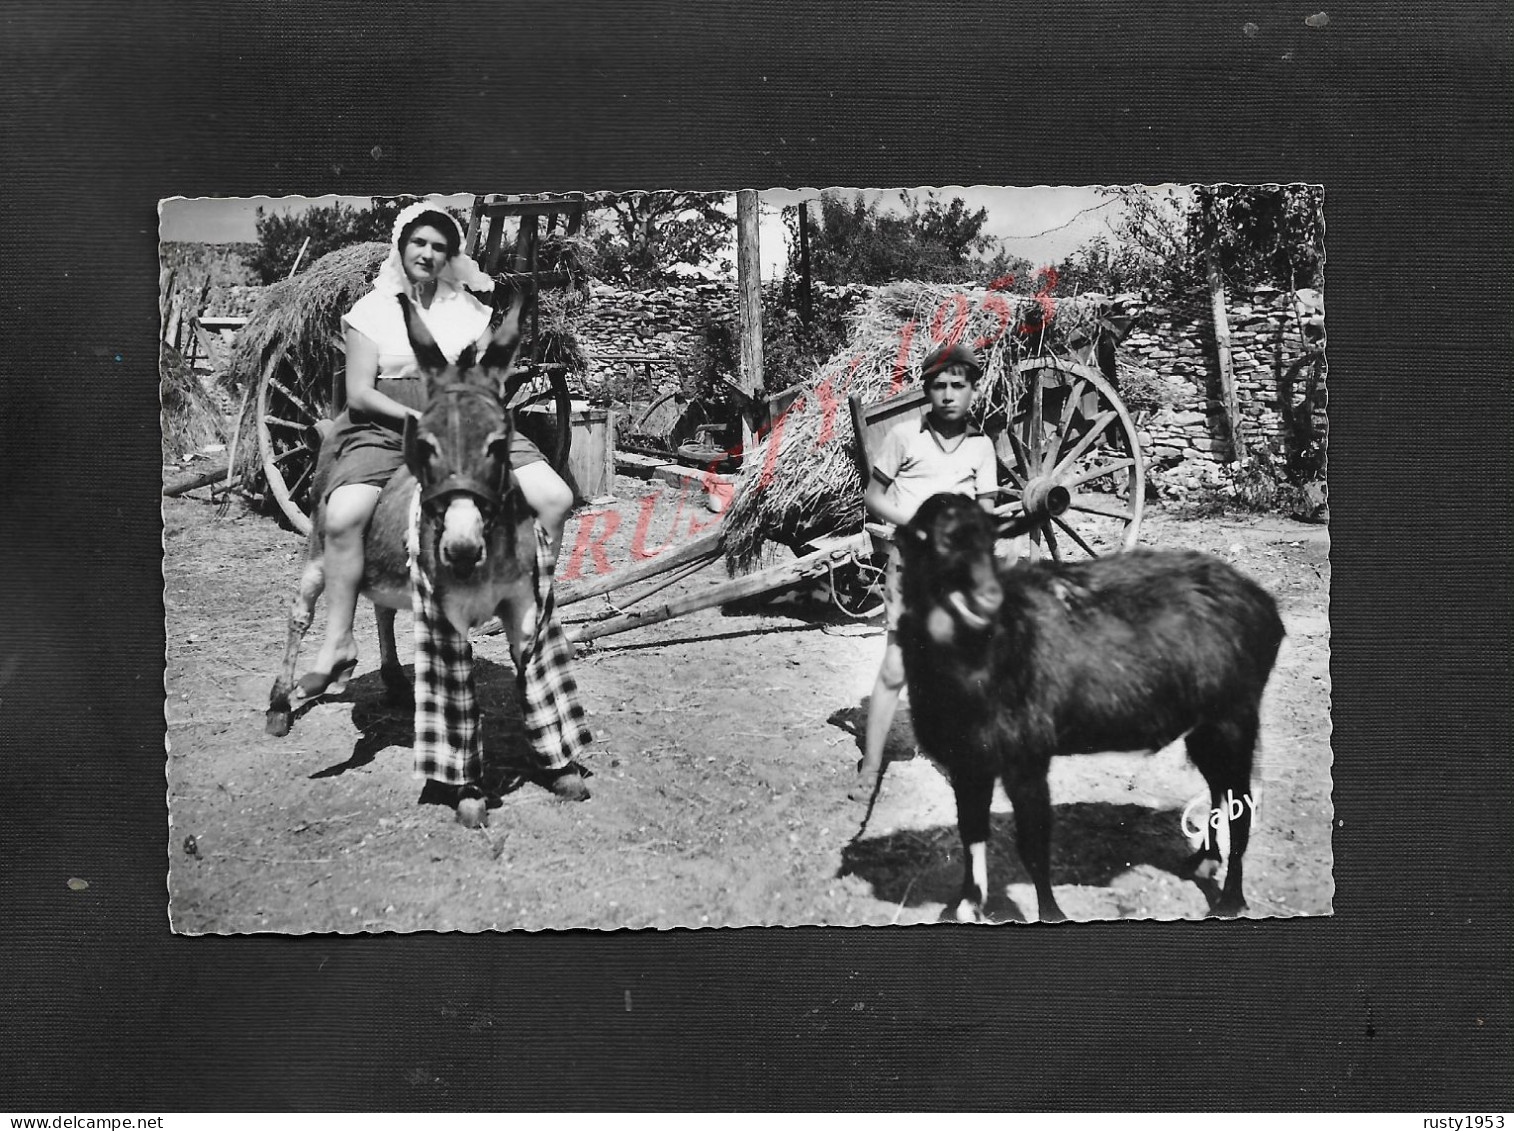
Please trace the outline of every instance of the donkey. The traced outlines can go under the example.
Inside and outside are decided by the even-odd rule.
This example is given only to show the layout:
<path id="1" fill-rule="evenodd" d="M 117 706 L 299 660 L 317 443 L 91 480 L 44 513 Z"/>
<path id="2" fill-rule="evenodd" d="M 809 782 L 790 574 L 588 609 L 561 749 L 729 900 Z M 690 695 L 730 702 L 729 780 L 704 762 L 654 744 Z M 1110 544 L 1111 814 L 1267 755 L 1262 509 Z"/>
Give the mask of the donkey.
<path id="1" fill-rule="evenodd" d="M 536 627 L 534 515 L 512 480 L 508 458 L 512 423 L 497 391 L 516 360 L 521 345 L 519 299 L 513 306 L 479 359 L 471 343 L 450 365 L 422 320 L 415 316 L 407 296 L 398 297 L 420 369 L 427 379 L 428 402 L 420 419 L 406 418 L 403 436 L 405 463 L 383 488 L 364 538 L 365 568 L 359 592 L 374 605 L 378 627 L 382 681 L 391 700 L 409 700 L 413 692 L 399 662 L 394 633 L 396 610 L 411 608 L 412 589 L 407 546 L 411 508 L 416 484 L 420 484 L 422 511 L 419 534 L 419 562 L 448 621 L 462 634 L 497 614 L 507 631 L 512 660 L 519 671 L 523 649 Z M 323 542 L 325 487 L 335 455 L 323 446 L 311 486 L 316 503 L 300 583 L 291 608 L 283 666 L 271 692 L 264 730 L 272 736 L 286 736 L 292 725 L 291 694 L 300 644 L 312 621 L 315 603 L 324 587 Z"/>

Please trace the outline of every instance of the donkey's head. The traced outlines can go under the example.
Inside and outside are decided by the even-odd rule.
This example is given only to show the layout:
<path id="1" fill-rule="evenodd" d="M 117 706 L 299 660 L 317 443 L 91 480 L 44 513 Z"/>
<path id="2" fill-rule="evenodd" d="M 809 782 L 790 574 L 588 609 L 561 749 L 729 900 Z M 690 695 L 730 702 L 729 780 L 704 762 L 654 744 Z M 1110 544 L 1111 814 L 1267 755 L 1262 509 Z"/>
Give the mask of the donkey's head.
<path id="1" fill-rule="evenodd" d="M 520 344 L 519 307 L 512 309 L 480 358 L 472 344 L 465 347 L 455 363 L 449 363 L 422 320 L 414 312 L 406 295 L 399 298 L 413 350 L 427 384 L 427 404 L 420 419 L 407 418 L 403 432 L 406 464 L 420 486 L 422 507 L 427 516 L 441 525 L 437 549 L 438 563 L 459 579 L 467 579 L 485 559 L 489 537 L 496 523 L 512 509 L 510 496 L 516 489 L 508 465 L 512 423 L 499 397 L 500 385 L 516 360 Z"/>

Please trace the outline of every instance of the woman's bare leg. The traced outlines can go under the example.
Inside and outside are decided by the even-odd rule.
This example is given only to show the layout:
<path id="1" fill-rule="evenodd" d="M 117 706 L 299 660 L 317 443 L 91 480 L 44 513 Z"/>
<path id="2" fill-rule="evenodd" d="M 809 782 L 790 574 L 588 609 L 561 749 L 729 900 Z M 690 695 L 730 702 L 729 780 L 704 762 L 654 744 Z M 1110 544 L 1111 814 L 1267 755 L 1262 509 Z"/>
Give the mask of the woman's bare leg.
<path id="1" fill-rule="evenodd" d="M 349 484 L 338 488 L 328 497 L 325 508 L 324 545 L 326 620 L 325 637 L 310 674 L 317 679 L 328 676 L 338 668 L 357 658 L 357 649 L 353 633 L 353 621 L 364 568 L 364 535 L 380 494 L 380 487 L 363 484 Z"/>
<path id="2" fill-rule="evenodd" d="M 559 555 L 566 521 L 573 505 L 573 492 L 547 461 L 538 461 L 513 469 L 513 474 L 527 502 L 536 514 L 549 539 L 551 561 L 554 566 Z"/>

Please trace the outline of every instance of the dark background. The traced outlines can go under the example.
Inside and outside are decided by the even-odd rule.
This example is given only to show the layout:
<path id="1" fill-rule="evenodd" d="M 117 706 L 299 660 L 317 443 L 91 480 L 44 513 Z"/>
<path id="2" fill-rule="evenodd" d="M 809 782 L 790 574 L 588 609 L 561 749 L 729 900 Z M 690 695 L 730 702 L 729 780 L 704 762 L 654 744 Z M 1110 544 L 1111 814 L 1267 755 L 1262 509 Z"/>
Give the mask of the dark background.
<path id="1" fill-rule="evenodd" d="M 587 1107 L 1382 1108 L 1434 1112 L 1514 1108 L 1510 998 L 1510 441 L 1511 27 L 1506 4 L 1325 3 L 1328 27 L 1305 27 L 1314 5 L 1152 3 L 613 6 L 206 3 L 119 6 L 53 2 L 7 4 L 0 36 L 0 583 L 0 1107 L 20 1111 Z M 164 195 L 1150 182 L 1315 180 L 1326 185 L 1330 348 L 1336 913 L 1332 919 L 1238 923 L 454 936 L 173 938 L 166 917 L 154 205 Z"/>

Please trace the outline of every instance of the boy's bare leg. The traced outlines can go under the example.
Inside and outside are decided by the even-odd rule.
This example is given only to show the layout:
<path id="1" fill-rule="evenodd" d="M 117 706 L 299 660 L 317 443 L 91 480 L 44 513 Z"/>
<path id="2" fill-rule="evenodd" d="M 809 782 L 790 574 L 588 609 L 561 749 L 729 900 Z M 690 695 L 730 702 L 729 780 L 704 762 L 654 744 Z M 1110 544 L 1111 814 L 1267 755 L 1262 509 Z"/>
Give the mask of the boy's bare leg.
<path id="1" fill-rule="evenodd" d="M 882 770 L 885 748 L 905 680 L 901 650 L 894 633 L 891 629 L 887 636 L 885 655 L 871 694 L 864 740 L 864 756 L 857 773 L 857 778 L 848 795 L 853 800 L 866 800 L 870 798 Z"/>

